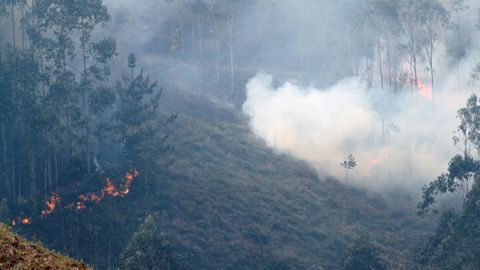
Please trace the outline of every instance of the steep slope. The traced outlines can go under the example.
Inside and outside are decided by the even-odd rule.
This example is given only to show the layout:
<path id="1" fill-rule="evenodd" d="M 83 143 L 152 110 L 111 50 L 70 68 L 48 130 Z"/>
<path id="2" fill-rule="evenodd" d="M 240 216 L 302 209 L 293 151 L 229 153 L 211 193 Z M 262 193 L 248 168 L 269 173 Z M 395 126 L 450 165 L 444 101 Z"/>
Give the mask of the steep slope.
<path id="1" fill-rule="evenodd" d="M 4 225 L 0 224 L 0 269 L 71 269 L 76 270 L 91 269 L 85 264 L 53 252 L 48 250 L 40 245 L 29 242 L 14 234 Z"/>
<path id="2" fill-rule="evenodd" d="M 406 195 L 388 193 L 389 201 L 377 194 L 372 194 L 353 188 L 348 188 L 333 179 L 319 179 L 314 171 L 304 162 L 273 152 L 251 134 L 244 119 L 232 110 L 203 102 L 203 113 L 195 114 L 196 110 L 184 111 L 169 129 L 173 141 L 174 151 L 164 158 L 167 169 L 158 170 L 159 177 L 154 194 L 154 209 L 160 213 L 161 227 L 166 231 L 185 259 L 186 266 L 190 269 L 207 269 L 211 268 L 234 269 L 262 268 L 339 269 L 344 251 L 358 233 L 367 231 L 382 248 L 392 269 L 412 268 L 411 260 L 414 249 L 424 238 L 431 226 L 429 222 L 418 218 L 415 213 L 415 200 Z M 194 108 L 198 102 L 191 95 L 189 99 L 181 101 L 185 107 Z"/>
<path id="3" fill-rule="evenodd" d="M 180 91 L 167 92 L 162 102 L 166 112 L 178 111 L 178 118 L 159 134 L 169 133 L 172 149 L 158 159 L 160 165 L 134 182 L 129 196 L 105 201 L 81 212 L 60 211 L 25 228 L 30 236 L 40 239 L 49 247 L 82 259 L 99 269 L 116 266 L 120 253 L 139 224 L 150 214 L 154 215 L 162 231 L 166 234 L 185 269 L 339 269 L 346 249 L 359 233 L 368 232 L 372 238 L 383 250 L 390 269 L 411 269 L 416 266 L 411 263 L 416 247 L 420 246 L 432 228 L 431 223 L 416 216 L 416 200 L 400 193 L 379 195 L 343 185 L 334 179 L 321 179 L 309 165 L 284 154 L 275 153 L 251 133 L 241 113 L 198 96 Z"/>

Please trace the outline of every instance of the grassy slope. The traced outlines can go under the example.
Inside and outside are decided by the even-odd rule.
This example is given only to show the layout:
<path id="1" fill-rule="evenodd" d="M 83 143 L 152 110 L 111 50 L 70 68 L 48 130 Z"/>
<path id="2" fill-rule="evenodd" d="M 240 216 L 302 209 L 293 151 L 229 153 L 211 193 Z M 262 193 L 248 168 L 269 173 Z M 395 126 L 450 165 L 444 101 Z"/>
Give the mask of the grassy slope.
<path id="1" fill-rule="evenodd" d="M 212 104 L 207 105 L 191 97 L 179 103 L 184 105 L 183 113 L 170 129 L 175 149 L 166 163 L 171 162 L 166 171 L 160 171 L 154 196 L 155 210 L 161 212 L 161 224 L 184 257 L 188 268 L 197 269 L 223 268 L 228 269 L 265 268 L 338 269 L 343 252 L 358 232 L 367 231 L 386 252 L 386 258 L 394 269 L 411 268 L 410 262 L 415 248 L 424 238 L 431 224 L 415 216 L 415 200 L 399 195 L 386 201 L 378 195 L 368 195 L 362 191 L 346 188 L 335 180 L 318 178 L 309 165 L 284 155 L 273 153 L 251 134 L 244 120 L 238 118 L 229 109 L 221 109 Z M 178 108 L 174 101 L 168 101 L 172 108 Z M 199 111 L 196 106 L 203 107 Z"/>
<path id="2" fill-rule="evenodd" d="M 148 212 L 158 212 L 159 224 L 171 240 L 175 249 L 184 257 L 183 261 L 186 269 L 339 269 L 345 250 L 357 233 L 367 231 L 384 250 L 391 269 L 413 269 L 410 263 L 415 247 L 419 246 L 431 228 L 431 224 L 415 216 L 415 201 L 400 195 L 389 195 L 388 202 L 377 195 L 346 187 L 333 179 L 319 179 L 315 173 L 307 164 L 284 155 L 276 154 L 251 134 L 245 121 L 239 114 L 195 96 L 177 92 L 166 96 L 163 101 L 167 111 L 179 111 L 179 118 L 168 127 L 174 150 L 161 159 L 165 166 L 159 167 L 149 179 L 155 186 L 147 191 L 150 205 L 144 203 L 144 194 L 140 192 L 141 181 L 135 181 L 131 195 L 121 200 L 111 200 L 62 222 L 53 222 L 54 216 L 47 220 L 49 231 L 62 232 L 61 224 L 68 223 L 75 233 L 83 232 L 83 228 L 96 228 L 103 234 L 112 235 L 112 264 L 132 233 Z M 99 247 L 107 247 L 109 242 L 99 243 L 89 230 L 79 243 L 58 242 L 42 233 L 44 242 L 57 249 L 67 248 L 66 252 L 105 269 L 108 258 L 104 257 L 96 259 L 95 252 Z M 98 213 L 92 220 L 93 212 Z"/>
<path id="3" fill-rule="evenodd" d="M 75 270 L 92 269 L 82 263 L 50 251 L 40 245 L 29 242 L 14 234 L 4 225 L 0 225 L 0 269 L 70 269 Z"/>

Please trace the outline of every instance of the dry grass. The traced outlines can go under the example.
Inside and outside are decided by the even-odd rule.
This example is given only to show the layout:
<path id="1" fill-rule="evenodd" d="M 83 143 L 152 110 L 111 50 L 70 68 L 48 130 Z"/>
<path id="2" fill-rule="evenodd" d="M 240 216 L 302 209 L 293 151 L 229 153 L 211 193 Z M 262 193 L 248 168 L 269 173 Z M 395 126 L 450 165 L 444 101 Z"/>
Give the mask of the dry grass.
<path id="1" fill-rule="evenodd" d="M 71 269 L 75 270 L 92 269 L 82 262 L 79 262 L 59 254 L 50 251 L 38 244 L 29 242 L 11 232 L 7 226 L 0 224 L 0 269 L 57 269 Z"/>

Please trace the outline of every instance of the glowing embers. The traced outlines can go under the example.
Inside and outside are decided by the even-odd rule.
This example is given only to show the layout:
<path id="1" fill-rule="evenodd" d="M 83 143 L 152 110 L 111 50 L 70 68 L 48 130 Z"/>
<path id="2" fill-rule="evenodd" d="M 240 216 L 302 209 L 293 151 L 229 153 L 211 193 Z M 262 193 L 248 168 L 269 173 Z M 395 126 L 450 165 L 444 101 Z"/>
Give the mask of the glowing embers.
<path id="1" fill-rule="evenodd" d="M 139 172 L 137 170 L 128 171 L 128 172 L 121 178 L 125 180 L 121 183 L 119 188 L 114 184 L 114 180 L 110 177 L 105 178 L 105 184 L 99 193 L 90 193 L 79 195 L 77 201 L 66 204 L 64 208 L 71 209 L 79 210 L 83 210 L 87 208 L 88 203 L 98 203 L 102 201 L 106 196 L 117 197 L 124 197 L 129 193 L 131 185 L 135 178 L 139 176 Z M 49 215 L 61 206 L 61 199 L 59 195 L 53 192 L 46 200 L 46 209 L 42 211 L 41 216 L 44 217 Z"/>
<path id="2" fill-rule="evenodd" d="M 61 201 L 59 194 L 53 193 L 47 198 L 46 203 L 46 209 L 44 210 L 42 210 L 41 215 L 42 217 L 46 216 L 50 214 L 60 205 Z"/>
<path id="3" fill-rule="evenodd" d="M 32 223 L 32 219 L 27 217 L 16 217 L 16 218 L 12 220 L 12 226 L 15 226 L 20 224 L 25 225 L 30 225 Z"/>

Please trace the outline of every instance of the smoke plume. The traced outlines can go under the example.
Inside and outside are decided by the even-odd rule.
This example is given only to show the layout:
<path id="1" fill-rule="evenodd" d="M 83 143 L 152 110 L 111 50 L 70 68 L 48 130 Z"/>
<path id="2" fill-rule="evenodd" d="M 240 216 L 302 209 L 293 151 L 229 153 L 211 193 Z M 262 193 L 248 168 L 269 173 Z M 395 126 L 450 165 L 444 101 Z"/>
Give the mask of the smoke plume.
<path id="1" fill-rule="evenodd" d="M 400 186 L 407 189 L 419 187 L 432 180 L 446 169 L 449 160 L 457 150 L 451 141 L 457 126 L 456 112 L 464 103 L 466 97 L 472 92 L 464 91 L 441 91 L 437 94 L 435 108 L 429 95 L 424 95 L 406 89 L 400 94 L 387 94 L 378 89 L 369 89 L 359 78 L 347 78 L 326 89 L 319 89 L 313 86 L 304 87 L 288 82 L 274 88 L 272 76 L 260 72 L 247 83 L 247 99 L 243 106 L 243 110 L 249 118 L 251 128 L 256 135 L 265 141 L 267 145 L 295 157 L 309 161 L 322 176 L 333 176 L 342 181 L 345 170 L 338 164 L 346 159 L 349 154 L 353 154 L 357 160 L 358 165 L 351 174 L 355 184 L 382 189 Z M 442 85 L 455 84 L 455 80 L 446 76 Z"/>

